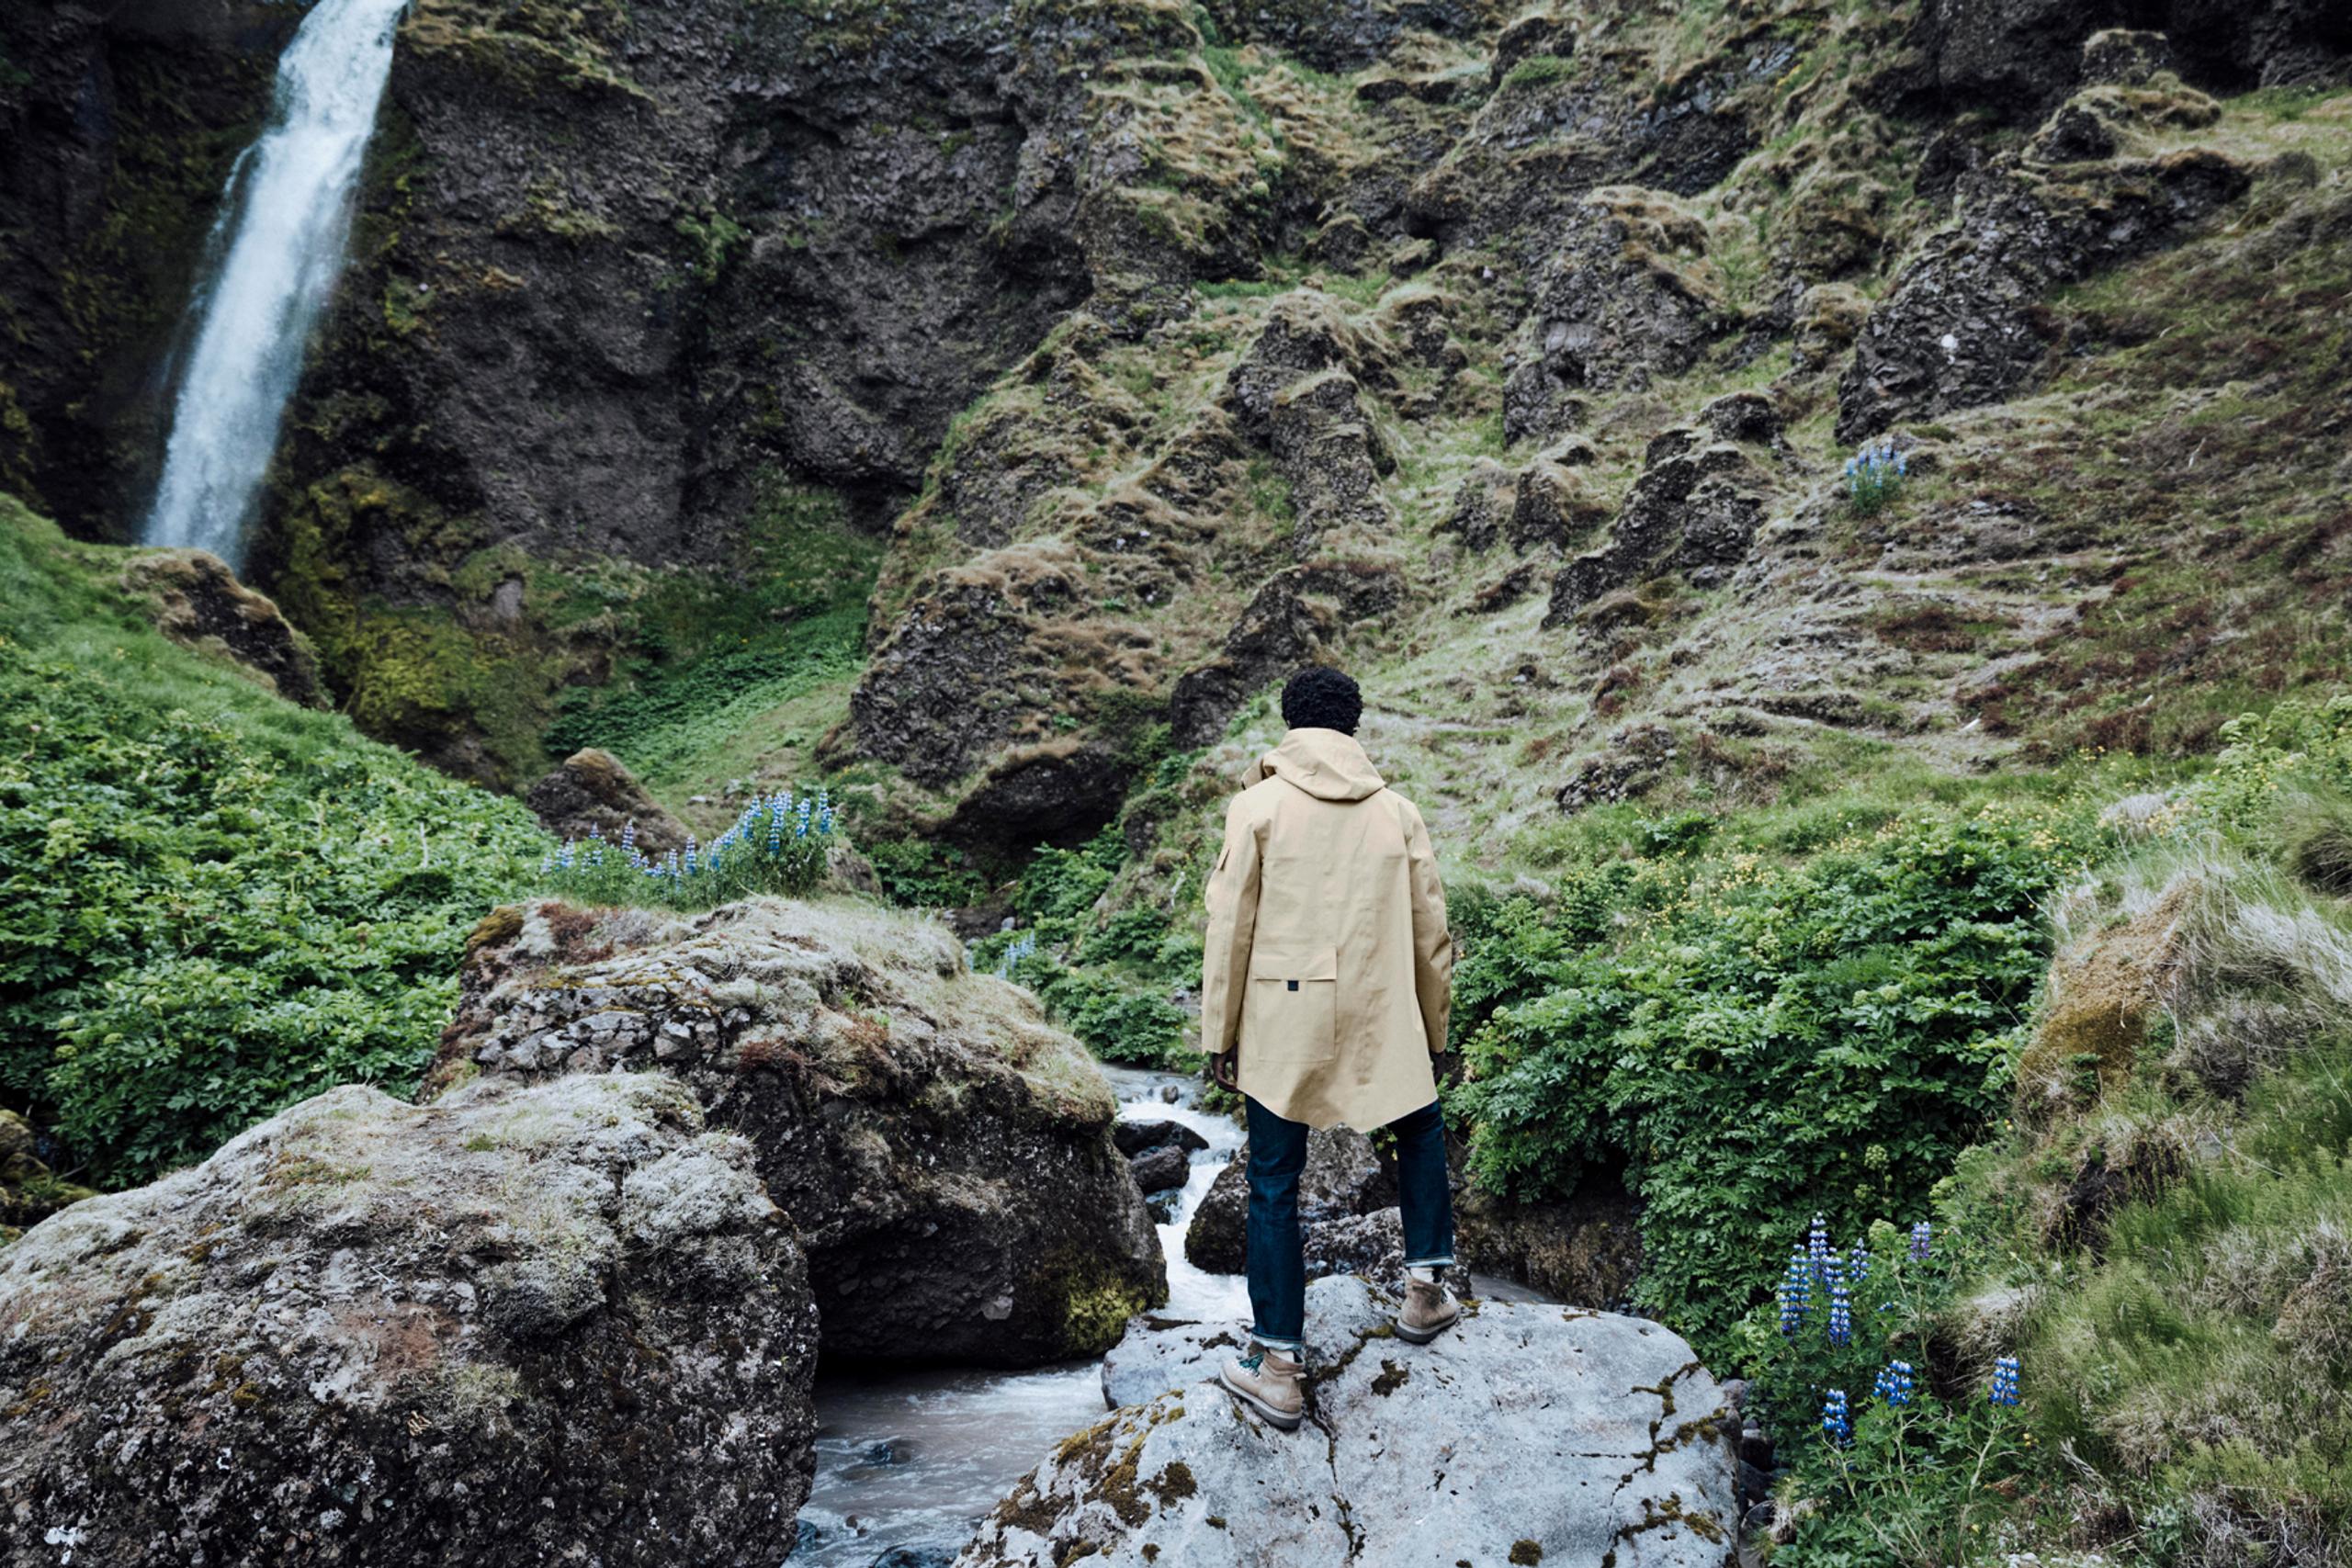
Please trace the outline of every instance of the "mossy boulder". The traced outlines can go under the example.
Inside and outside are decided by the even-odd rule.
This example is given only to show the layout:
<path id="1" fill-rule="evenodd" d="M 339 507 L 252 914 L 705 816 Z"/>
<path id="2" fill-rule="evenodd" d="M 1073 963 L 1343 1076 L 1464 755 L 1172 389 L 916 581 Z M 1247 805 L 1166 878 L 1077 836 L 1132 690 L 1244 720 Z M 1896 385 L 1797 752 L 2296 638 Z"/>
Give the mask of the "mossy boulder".
<path id="1" fill-rule="evenodd" d="M 0 1507 L 10 1565 L 74 1560 L 131 1568 L 243 1560 L 265 1538 L 288 1561 L 345 1564 L 462 1562 L 494 1568 L 579 1560 L 632 1568 L 684 1563 L 767 1566 L 811 1483 L 816 1321 L 803 1255 L 738 1136 L 709 1131 L 691 1094 L 661 1075 L 615 1074 L 479 1086 L 420 1108 L 356 1085 L 303 1102 L 153 1186 L 85 1200 L 0 1250 Z"/>
<path id="2" fill-rule="evenodd" d="M 586 748 L 575 752 L 529 787 L 525 799 L 549 831 L 565 840 L 584 840 L 594 833 L 616 845 L 633 827 L 635 848 L 650 858 L 658 858 L 673 850 L 683 850 L 689 837 L 687 829 L 649 794 L 619 759 L 600 748 Z"/>
<path id="3" fill-rule="evenodd" d="M 2017 1065 L 2015 1097 L 2018 1115 L 2039 1122 L 2129 1079 L 2154 1025 L 2165 1017 L 2167 984 L 2182 961 L 2185 925 L 2199 895 L 2198 884 L 2188 879 L 2175 884 L 2150 908 L 2093 931 L 2067 946 L 2052 962 L 2046 1004 Z"/>
<path id="4" fill-rule="evenodd" d="M 967 969 L 962 948 L 941 925 L 846 898 L 820 903 L 756 898 L 691 919 L 538 902 L 486 929 L 469 949 L 462 999 L 424 1092 L 479 1072 L 482 1083 L 532 1081 L 621 1069 L 662 1071 L 688 1088 L 717 1123 L 747 1138 L 759 1173 L 806 1243 L 831 1356 L 1023 1366 L 1100 1351 L 1127 1315 L 1166 1299 L 1158 1236 L 1112 1134 L 1114 1099 L 1083 1048 L 1044 1021 L 1028 992 Z"/>
<path id="5" fill-rule="evenodd" d="M 305 706 L 326 706 L 317 656 L 308 637 L 284 619 L 273 601 L 242 583 L 220 559 L 202 550 L 174 549 L 133 556 L 123 568 L 122 586 L 153 604 L 158 629 L 175 642 L 225 662 L 276 694 Z"/>

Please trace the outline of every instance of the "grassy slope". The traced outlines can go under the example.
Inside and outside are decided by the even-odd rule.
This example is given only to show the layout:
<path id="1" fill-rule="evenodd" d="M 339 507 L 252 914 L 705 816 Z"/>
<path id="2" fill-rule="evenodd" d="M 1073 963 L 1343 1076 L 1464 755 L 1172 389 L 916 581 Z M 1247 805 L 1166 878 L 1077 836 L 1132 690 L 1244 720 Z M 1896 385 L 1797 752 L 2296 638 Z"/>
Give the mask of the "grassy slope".
<path id="1" fill-rule="evenodd" d="M 202 1155 L 250 1122 L 335 1083 L 368 1079 L 404 1090 L 427 1061 L 454 997 L 456 961 L 467 931 L 485 908 L 517 887 L 545 840 L 521 806 L 455 782 L 357 734 L 342 716 L 300 708 L 164 638 L 117 583 L 128 550 L 80 544 L 0 496 L 0 1104 L 29 1112 L 63 1140 L 62 1168 L 117 1184 Z"/>

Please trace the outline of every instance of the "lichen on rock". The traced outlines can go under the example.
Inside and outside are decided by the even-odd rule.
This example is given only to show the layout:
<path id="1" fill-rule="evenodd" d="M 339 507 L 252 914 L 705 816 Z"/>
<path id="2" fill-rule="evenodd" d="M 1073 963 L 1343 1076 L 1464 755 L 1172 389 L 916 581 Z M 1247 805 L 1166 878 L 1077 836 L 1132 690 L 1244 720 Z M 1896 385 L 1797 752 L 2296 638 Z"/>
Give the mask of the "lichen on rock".
<path id="1" fill-rule="evenodd" d="M 811 1480 L 817 1318 L 802 1252 L 738 1136 L 709 1131 L 690 1094 L 658 1075 L 615 1073 L 477 1086 L 422 1108 L 355 1085 L 302 1102 L 153 1186 L 85 1200 L 0 1250 L 0 1403 L 12 1436 L 0 1450 L 0 1513 L 18 1544 L 70 1538 L 82 1560 L 143 1568 L 203 1560 L 256 1526 L 311 1562 L 464 1561 L 496 1568 L 581 1557 L 616 1564 L 769 1564 L 772 1531 L 805 1500 Z"/>
<path id="2" fill-rule="evenodd" d="M 462 998 L 425 1092 L 478 1071 L 482 1082 L 543 1081 L 571 1074 L 656 1070 L 687 1087 L 716 1123 L 748 1139 L 760 1177 L 802 1235 L 825 1322 L 826 1352 L 842 1357 L 1023 1366 L 1098 1350 L 1119 1321 L 1166 1298 L 1157 1235 L 1110 1133 L 1114 1101 L 1082 1046 L 1046 1022 L 1025 991 L 967 969 L 961 948 L 941 926 L 850 899 L 805 903 L 759 898 L 688 919 L 537 902 L 488 929 L 469 949 Z"/>

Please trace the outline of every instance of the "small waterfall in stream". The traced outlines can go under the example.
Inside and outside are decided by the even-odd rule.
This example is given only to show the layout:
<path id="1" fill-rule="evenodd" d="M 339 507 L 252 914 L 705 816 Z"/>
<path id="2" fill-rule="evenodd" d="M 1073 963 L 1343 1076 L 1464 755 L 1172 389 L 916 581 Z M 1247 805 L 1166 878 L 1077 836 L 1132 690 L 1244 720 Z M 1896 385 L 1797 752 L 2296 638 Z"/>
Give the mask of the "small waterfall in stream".
<path id="1" fill-rule="evenodd" d="M 223 194 L 218 262 L 191 301 L 189 347 L 172 418 L 162 479 L 141 538 L 148 545 L 201 547 L 239 567 L 245 525 L 277 439 L 283 412 L 298 380 L 310 332 L 342 265 L 354 189 L 390 72 L 394 31 L 409 0 L 320 0 L 302 21 L 278 63 L 270 123 L 239 162 Z"/>

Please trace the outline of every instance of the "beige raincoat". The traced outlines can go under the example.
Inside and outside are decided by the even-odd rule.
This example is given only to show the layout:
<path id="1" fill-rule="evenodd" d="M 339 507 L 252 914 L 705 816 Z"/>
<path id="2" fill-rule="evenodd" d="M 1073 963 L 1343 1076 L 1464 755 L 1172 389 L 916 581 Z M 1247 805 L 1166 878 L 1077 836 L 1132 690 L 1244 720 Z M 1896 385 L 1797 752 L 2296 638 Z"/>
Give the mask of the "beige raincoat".
<path id="1" fill-rule="evenodd" d="M 1320 1128 L 1340 1123 L 1368 1131 L 1416 1111 L 1437 1098 L 1431 1059 L 1445 1049 L 1453 948 L 1435 858 L 1423 820 L 1414 805 L 1387 788 L 1353 737 L 1329 728 L 1300 728 L 1251 766 L 1228 809 L 1223 847 L 1205 892 L 1208 919 L 1202 994 L 1202 1049 L 1213 1054 L 1238 1045 L 1240 1089 L 1280 1116 Z"/>

